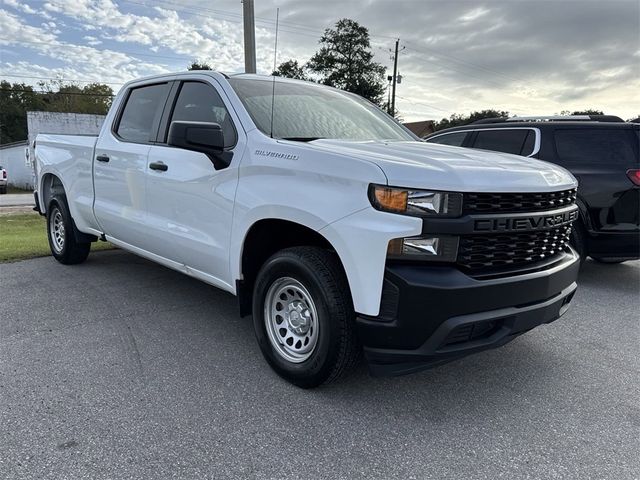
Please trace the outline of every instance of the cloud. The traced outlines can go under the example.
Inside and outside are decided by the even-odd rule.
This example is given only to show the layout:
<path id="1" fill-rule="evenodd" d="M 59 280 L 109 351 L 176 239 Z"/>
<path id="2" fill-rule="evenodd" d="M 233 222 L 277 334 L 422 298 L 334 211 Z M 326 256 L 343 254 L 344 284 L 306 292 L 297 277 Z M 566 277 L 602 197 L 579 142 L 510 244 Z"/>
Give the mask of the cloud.
<path id="1" fill-rule="evenodd" d="M 56 33 L 52 32 L 50 24 L 42 28 L 35 27 L 22 23 L 18 17 L 0 9 L 0 25 L 3 35 L 0 39 L 0 45 L 27 45 L 39 55 L 29 62 L 23 61 L 3 64 L 3 71 L 16 75 L 32 76 L 34 71 L 42 71 L 46 69 L 56 76 L 62 73 L 69 79 L 69 74 L 74 78 L 81 78 L 88 81 L 102 81 L 106 78 L 123 83 L 135 77 L 145 74 L 167 72 L 167 67 L 160 64 L 141 61 L 121 52 L 110 50 L 98 50 L 94 48 L 70 43 L 59 40 Z M 63 66 L 51 68 L 40 65 L 36 58 L 59 61 Z"/>
<path id="2" fill-rule="evenodd" d="M 272 69 L 276 7 L 280 8 L 278 60 L 293 58 L 304 63 L 318 48 L 317 42 L 323 30 L 342 17 L 352 18 L 369 28 L 375 59 L 390 68 L 389 50 L 398 36 L 404 49 L 399 56 L 399 68 L 404 80 L 398 87 L 398 107 L 406 120 L 443 117 L 453 113 L 493 107 L 519 114 L 544 114 L 593 106 L 627 118 L 640 113 L 640 3 L 636 0 L 610 0 L 606 2 L 587 0 L 493 0 L 419 1 L 369 0 L 365 2 L 282 0 L 256 1 L 256 35 L 258 70 L 268 74 Z M 118 2 L 111 0 L 90 0 L 27 2 L 20 0 L 0 0 L 19 25 L 8 30 L 2 23 L 2 45 L 30 49 L 29 62 L 55 72 L 75 72 L 81 78 L 127 79 L 160 71 L 184 68 L 192 59 L 202 59 L 221 71 L 240 71 L 244 69 L 241 12 L 238 0 L 218 0 L 215 4 L 192 0 L 134 0 Z M 31 15 L 40 15 L 47 27 L 33 25 Z M 71 39 L 70 32 L 81 30 Z M 37 41 L 51 46 L 28 43 Z"/>

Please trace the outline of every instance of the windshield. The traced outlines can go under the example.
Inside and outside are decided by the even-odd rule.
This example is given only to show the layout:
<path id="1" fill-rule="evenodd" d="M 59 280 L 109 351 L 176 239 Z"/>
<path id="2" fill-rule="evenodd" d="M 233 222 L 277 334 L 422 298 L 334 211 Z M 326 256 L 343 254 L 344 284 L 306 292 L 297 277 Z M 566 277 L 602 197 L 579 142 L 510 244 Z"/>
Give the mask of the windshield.
<path id="1" fill-rule="evenodd" d="M 313 140 L 319 138 L 340 139 L 360 141 L 371 140 L 416 140 L 411 134 L 372 104 L 358 96 L 316 84 L 292 82 L 268 79 L 232 78 L 228 80 L 258 128 L 267 135 L 275 138 L 299 140 Z M 273 106 L 273 127 L 271 122 L 274 91 L 276 96 Z"/>

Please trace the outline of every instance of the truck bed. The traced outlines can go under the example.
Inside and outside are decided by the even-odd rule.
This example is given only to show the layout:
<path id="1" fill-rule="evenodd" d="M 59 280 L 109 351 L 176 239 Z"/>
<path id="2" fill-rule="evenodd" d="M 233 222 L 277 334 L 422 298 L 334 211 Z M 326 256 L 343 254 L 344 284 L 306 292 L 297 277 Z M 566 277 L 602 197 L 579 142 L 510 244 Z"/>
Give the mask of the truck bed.
<path id="1" fill-rule="evenodd" d="M 57 172 L 57 176 L 64 182 L 64 190 L 67 196 L 74 200 L 68 203 L 73 217 L 79 229 L 86 231 L 88 227 L 92 229 L 96 227 L 96 221 L 93 211 L 94 191 L 93 187 L 92 166 L 95 147 L 98 135 L 39 134 L 36 138 L 37 153 L 36 174 L 41 183 L 35 187 L 39 198 L 45 198 L 42 194 L 42 189 L 51 187 L 47 184 L 47 172 Z M 47 205 L 40 204 L 41 211 L 46 211 Z"/>

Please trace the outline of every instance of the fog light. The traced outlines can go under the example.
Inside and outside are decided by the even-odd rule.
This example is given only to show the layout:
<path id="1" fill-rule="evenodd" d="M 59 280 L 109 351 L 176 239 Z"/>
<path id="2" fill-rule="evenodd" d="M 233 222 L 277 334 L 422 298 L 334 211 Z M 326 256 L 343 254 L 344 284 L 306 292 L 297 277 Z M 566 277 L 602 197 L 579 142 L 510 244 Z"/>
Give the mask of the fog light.
<path id="1" fill-rule="evenodd" d="M 418 237 L 410 237 L 395 239 L 391 240 L 388 247 L 388 257 L 393 258 L 411 259 L 435 261 L 449 262 L 453 262 L 457 259 L 458 241 L 458 236 L 422 236 Z"/>

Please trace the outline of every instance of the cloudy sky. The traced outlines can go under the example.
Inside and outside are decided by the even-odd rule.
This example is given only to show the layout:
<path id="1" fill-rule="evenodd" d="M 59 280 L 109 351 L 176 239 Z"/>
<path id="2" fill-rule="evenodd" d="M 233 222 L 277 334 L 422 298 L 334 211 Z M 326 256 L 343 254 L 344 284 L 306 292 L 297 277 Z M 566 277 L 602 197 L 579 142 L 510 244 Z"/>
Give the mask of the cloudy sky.
<path id="1" fill-rule="evenodd" d="M 278 62 L 292 58 L 304 62 L 315 52 L 321 32 L 343 16 L 356 20 L 368 28 L 377 61 L 391 68 L 390 50 L 398 37 L 403 48 L 398 61 L 403 80 L 397 91 L 397 105 L 405 121 L 433 119 L 484 108 L 499 108 L 518 115 L 554 114 L 567 109 L 597 108 L 626 119 L 640 115 L 640 0 L 437 0 L 255 0 L 258 73 L 270 73 L 273 63 L 276 8 L 280 9 Z M 241 0 L 0 0 L 0 78 L 33 84 L 53 77 L 82 82 L 97 81 L 110 84 L 116 92 L 126 80 L 155 73 L 182 70 L 195 58 L 209 62 L 217 71 L 236 72 L 244 70 Z"/>

